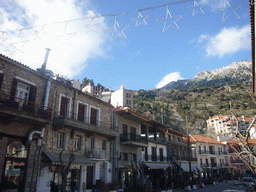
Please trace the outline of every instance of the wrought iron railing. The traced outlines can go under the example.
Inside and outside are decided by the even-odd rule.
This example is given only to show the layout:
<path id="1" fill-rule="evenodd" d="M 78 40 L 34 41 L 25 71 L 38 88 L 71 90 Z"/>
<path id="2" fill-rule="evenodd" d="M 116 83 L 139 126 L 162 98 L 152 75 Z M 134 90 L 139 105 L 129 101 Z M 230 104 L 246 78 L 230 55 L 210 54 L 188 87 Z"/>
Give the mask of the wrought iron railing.
<path id="1" fill-rule="evenodd" d="M 13 110 L 29 115 L 46 119 L 51 119 L 52 113 L 52 109 L 36 103 L 28 101 L 29 100 L 22 99 L 18 97 L 13 96 L 5 92 L 1 91 L 0 92 L 0 108 L 5 109 Z"/>
<path id="2" fill-rule="evenodd" d="M 66 119 L 74 121 L 81 124 L 82 125 L 86 124 L 87 125 L 93 125 L 98 129 L 107 130 L 111 130 L 116 132 L 120 131 L 119 130 L 118 126 L 114 126 L 113 124 L 107 123 L 103 121 L 101 121 L 91 118 L 85 117 L 81 118 L 78 113 L 70 112 L 71 111 L 67 111 L 64 113 L 59 112 L 55 113 L 55 123 L 62 122 L 63 119 Z"/>
<path id="3" fill-rule="evenodd" d="M 85 153 L 85 154 L 88 158 L 99 159 L 108 159 L 107 151 L 102 149 L 96 148 L 86 148 Z"/>
<path id="4" fill-rule="evenodd" d="M 139 143 L 143 143 L 147 144 L 148 142 L 146 138 L 144 137 L 140 137 L 142 136 L 135 134 L 128 133 L 124 134 L 120 134 L 120 142 L 125 142 L 130 141 Z"/>
<path id="5" fill-rule="evenodd" d="M 167 162 L 167 158 L 168 160 L 167 156 L 163 156 L 159 155 L 161 156 L 153 155 L 144 155 L 144 161 L 152 161 L 163 162 Z"/>

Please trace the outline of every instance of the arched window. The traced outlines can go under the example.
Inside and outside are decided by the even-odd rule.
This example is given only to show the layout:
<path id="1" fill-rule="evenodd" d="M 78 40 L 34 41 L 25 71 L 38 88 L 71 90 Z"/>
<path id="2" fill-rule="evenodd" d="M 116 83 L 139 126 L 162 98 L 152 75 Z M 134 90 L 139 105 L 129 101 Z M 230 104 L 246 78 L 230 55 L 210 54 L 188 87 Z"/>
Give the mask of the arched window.
<path id="1" fill-rule="evenodd" d="M 27 148 L 19 141 L 16 141 L 12 142 L 12 143 L 8 145 L 7 150 L 6 157 L 10 157 L 25 158 L 27 157 Z"/>

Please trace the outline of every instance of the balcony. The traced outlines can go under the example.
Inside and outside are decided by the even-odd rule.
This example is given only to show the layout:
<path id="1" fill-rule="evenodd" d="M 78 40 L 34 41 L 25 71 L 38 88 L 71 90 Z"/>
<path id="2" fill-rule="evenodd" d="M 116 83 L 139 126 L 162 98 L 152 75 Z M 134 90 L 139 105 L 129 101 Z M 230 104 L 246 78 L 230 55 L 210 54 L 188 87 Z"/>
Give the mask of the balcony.
<path id="1" fill-rule="evenodd" d="M 227 151 L 216 151 L 215 154 L 218 155 L 228 155 Z"/>
<path id="2" fill-rule="evenodd" d="M 15 120 L 38 124 L 38 122 L 45 123 L 49 122 L 50 119 L 51 121 L 52 114 L 52 110 L 53 109 L 49 108 L 44 109 L 44 106 L 16 97 L 2 91 L 0 91 L 0 118 L 1 122 L 8 124 L 14 121 Z"/>
<path id="3" fill-rule="evenodd" d="M 69 112 L 64 113 L 66 114 L 65 116 L 61 116 L 59 113 L 55 115 L 54 122 L 53 120 L 54 129 L 56 130 L 60 129 L 64 127 L 87 132 L 89 137 L 95 133 L 109 137 L 113 138 L 118 136 L 118 127 L 112 125 L 104 122 L 95 120 L 93 121 L 92 122 L 90 118 L 86 118 L 78 120 L 78 114 Z"/>
<path id="4" fill-rule="evenodd" d="M 144 161 L 148 161 L 163 162 L 167 162 L 167 157 L 165 156 L 149 155 L 144 155 Z"/>
<path id="5" fill-rule="evenodd" d="M 167 143 L 168 144 L 174 145 L 173 144 L 181 146 L 187 146 L 187 144 L 181 141 L 173 140 L 169 140 L 168 138 Z"/>
<path id="6" fill-rule="evenodd" d="M 148 139 L 147 141 L 146 137 L 142 137 L 139 135 L 134 134 L 130 134 L 126 133 L 128 134 L 120 134 L 120 144 L 133 146 L 142 147 L 147 147 L 148 145 Z"/>
<path id="7" fill-rule="evenodd" d="M 236 160 L 231 160 L 231 164 L 244 164 L 242 160 L 238 159 L 234 159 Z"/>
<path id="8" fill-rule="evenodd" d="M 206 154 L 215 155 L 215 151 L 198 151 L 198 153 L 202 155 Z"/>
<path id="9" fill-rule="evenodd" d="M 219 163 L 218 166 L 220 168 L 229 168 L 229 164 L 227 163 Z"/>
<path id="10" fill-rule="evenodd" d="M 217 168 L 217 163 L 208 163 L 204 164 L 201 164 L 201 167 L 206 168 Z"/>
<path id="11" fill-rule="evenodd" d="M 105 160 L 109 159 L 108 154 L 107 156 L 107 151 L 105 150 L 100 149 L 96 148 L 86 148 L 86 152 L 85 153 L 86 157 L 91 158 L 89 159 Z"/>
<path id="12" fill-rule="evenodd" d="M 190 161 L 188 160 L 193 161 L 197 161 L 197 158 L 192 158 L 192 156 L 189 160 L 189 157 L 185 156 L 171 155 L 171 158 L 170 156 L 169 160 L 172 159 L 173 161 L 177 161 L 175 160 L 180 161 Z"/>

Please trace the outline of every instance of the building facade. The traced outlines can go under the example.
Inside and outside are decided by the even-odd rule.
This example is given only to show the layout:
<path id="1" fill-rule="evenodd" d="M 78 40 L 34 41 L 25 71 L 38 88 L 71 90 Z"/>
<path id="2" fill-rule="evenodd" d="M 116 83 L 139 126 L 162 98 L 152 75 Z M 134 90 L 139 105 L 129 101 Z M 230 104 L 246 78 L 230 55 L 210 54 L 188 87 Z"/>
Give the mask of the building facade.
<path id="1" fill-rule="evenodd" d="M 193 147 L 197 157 L 198 161 L 197 160 L 198 165 L 203 171 L 201 176 L 205 177 L 206 178 L 219 178 L 221 177 L 226 178 L 228 177 L 229 169 L 228 152 L 225 144 L 212 138 L 203 136 L 195 135 L 190 135 L 190 142 Z"/>

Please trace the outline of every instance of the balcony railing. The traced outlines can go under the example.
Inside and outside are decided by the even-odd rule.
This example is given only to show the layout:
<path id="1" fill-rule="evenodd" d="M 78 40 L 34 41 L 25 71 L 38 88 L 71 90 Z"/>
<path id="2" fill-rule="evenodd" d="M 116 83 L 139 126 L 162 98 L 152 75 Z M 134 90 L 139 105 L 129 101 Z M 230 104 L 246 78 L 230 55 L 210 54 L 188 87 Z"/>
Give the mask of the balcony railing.
<path id="1" fill-rule="evenodd" d="M 16 97 L 2 91 L 0 91 L 0 108 L 4 109 L 8 109 L 19 112 L 22 114 L 26 115 L 30 115 L 36 117 L 47 119 L 51 119 L 52 113 L 52 109 L 50 108 L 45 107 L 36 103 L 31 102 L 27 100 Z"/>
<path id="2" fill-rule="evenodd" d="M 216 151 L 215 154 L 218 155 L 227 155 L 228 154 L 227 151 Z"/>
<path id="3" fill-rule="evenodd" d="M 229 167 L 229 164 L 227 163 L 220 163 L 219 162 L 218 167 L 222 168 Z"/>
<path id="4" fill-rule="evenodd" d="M 144 155 L 144 160 L 147 161 L 152 161 L 163 162 L 167 162 L 167 157 L 165 156 L 149 155 Z"/>
<path id="5" fill-rule="evenodd" d="M 86 117 L 81 118 L 80 119 L 79 114 L 72 112 L 67 111 L 67 112 L 63 113 L 66 115 L 63 115 L 59 112 L 55 114 L 54 124 L 61 124 L 66 120 L 74 122 L 72 126 L 78 126 L 91 125 L 98 130 L 105 131 L 111 131 L 118 132 L 119 130 L 119 128 L 118 127 L 113 125 L 114 124 L 105 123 L 105 122 L 94 119 L 93 119 Z"/>
<path id="6" fill-rule="evenodd" d="M 108 159 L 107 152 L 108 151 L 96 148 L 86 148 L 86 150 L 85 154 L 88 158 L 99 159 Z"/>
<path id="7" fill-rule="evenodd" d="M 198 151 L 200 155 L 201 154 L 210 154 L 215 155 L 215 151 L 206 151 L 200 150 L 202 151 Z"/>
<path id="8" fill-rule="evenodd" d="M 191 160 L 189 161 L 197 161 L 197 158 L 192 157 L 191 156 L 189 160 L 189 157 L 185 156 L 172 155 L 167 159 L 175 161 L 176 160 L 187 161 Z"/>
<path id="9" fill-rule="evenodd" d="M 231 160 L 231 164 L 243 164 L 243 161 L 239 159 L 234 159 L 236 160 Z"/>
<path id="10" fill-rule="evenodd" d="M 217 163 L 207 163 L 205 164 L 201 164 L 201 167 L 208 168 L 212 168 L 217 167 Z"/>
<path id="11" fill-rule="evenodd" d="M 148 141 L 145 137 L 141 137 L 140 135 L 125 133 L 127 134 L 120 134 L 120 142 L 125 142 L 130 141 L 134 142 L 147 144 L 148 142 Z"/>

